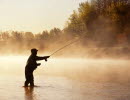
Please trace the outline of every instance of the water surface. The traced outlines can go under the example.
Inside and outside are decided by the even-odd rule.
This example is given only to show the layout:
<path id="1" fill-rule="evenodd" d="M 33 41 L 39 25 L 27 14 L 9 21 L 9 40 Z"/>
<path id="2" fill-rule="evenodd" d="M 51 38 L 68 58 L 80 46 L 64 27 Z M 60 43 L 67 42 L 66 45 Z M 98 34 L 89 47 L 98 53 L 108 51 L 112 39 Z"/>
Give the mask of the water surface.
<path id="1" fill-rule="evenodd" d="M 93 59 L 58 59 L 54 58 L 52 59 L 50 58 L 48 62 L 41 61 L 42 65 L 36 70 L 34 74 L 35 76 L 35 83 L 38 87 L 30 88 L 26 88 L 22 87 L 24 83 L 25 78 L 24 77 L 24 68 L 26 63 L 27 57 L 15 56 L 14 57 L 10 56 L 3 56 L 5 57 L 0 57 L 0 69 L 1 67 L 0 74 L 0 100 L 55 100 L 53 99 L 60 100 L 129 100 L 130 98 L 130 87 L 129 83 L 130 78 L 129 69 L 130 67 L 129 60 L 125 60 L 99 59 L 101 60 Z"/>

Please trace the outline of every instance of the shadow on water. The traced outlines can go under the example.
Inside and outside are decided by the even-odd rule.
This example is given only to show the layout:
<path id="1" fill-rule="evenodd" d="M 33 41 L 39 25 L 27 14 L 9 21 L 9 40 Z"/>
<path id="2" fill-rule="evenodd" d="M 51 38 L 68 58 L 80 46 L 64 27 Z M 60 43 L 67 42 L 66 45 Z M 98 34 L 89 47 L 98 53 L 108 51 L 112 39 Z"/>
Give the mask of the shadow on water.
<path id="1" fill-rule="evenodd" d="M 25 100 L 35 100 L 34 89 L 34 87 L 24 87 L 25 93 Z"/>

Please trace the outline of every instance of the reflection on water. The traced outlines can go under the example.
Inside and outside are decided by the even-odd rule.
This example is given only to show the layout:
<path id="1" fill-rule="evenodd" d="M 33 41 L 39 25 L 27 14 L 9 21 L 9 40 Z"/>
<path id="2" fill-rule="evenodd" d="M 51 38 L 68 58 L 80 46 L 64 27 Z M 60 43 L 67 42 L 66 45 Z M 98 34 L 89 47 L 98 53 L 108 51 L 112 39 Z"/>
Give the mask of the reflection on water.
<path id="1" fill-rule="evenodd" d="M 33 94 L 34 88 L 35 87 L 24 87 L 25 91 L 25 100 L 35 100 L 35 95 Z"/>

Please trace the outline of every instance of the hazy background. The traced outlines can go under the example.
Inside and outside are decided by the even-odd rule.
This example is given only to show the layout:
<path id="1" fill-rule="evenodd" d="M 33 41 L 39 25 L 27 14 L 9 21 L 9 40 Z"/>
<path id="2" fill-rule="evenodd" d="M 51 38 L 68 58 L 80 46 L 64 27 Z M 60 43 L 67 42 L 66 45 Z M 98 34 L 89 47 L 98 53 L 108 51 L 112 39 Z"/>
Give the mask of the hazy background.
<path id="1" fill-rule="evenodd" d="M 129 54 L 130 48 L 129 46 L 130 42 L 130 5 L 129 0 L 93 0 L 89 1 L 73 0 L 60 0 L 54 1 L 56 0 L 50 0 L 46 1 L 42 0 L 34 1 L 36 0 L 23 1 L 19 0 L 5 1 L 0 2 L 1 12 L 0 21 L 1 26 L 0 39 L 0 47 L 1 45 L 0 54 L 3 55 L 25 55 L 30 53 L 30 48 L 35 48 L 39 49 L 39 53 L 49 55 L 58 49 L 71 42 L 79 39 L 79 41 L 67 48 L 57 53 L 56 56 L 69 57 L 75 57 L 96 58 L 122 58 L 128 59 L 130 56 L 130 52 Z"/>

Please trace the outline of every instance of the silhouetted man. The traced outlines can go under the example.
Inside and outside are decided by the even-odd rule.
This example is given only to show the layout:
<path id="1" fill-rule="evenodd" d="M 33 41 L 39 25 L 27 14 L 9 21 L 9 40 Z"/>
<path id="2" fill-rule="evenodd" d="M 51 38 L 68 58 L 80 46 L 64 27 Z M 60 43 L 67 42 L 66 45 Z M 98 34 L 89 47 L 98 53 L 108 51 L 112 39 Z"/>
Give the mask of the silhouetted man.
<path id="1" fill-rule="evenodd" d="M 25 76 L 26 80 L 24 86 L 27 87 L 29 83 L 31 87 L 32 86 L 33 88 L 34 84 L 34 82 L 33 71 L 38 67 L 36 66 L 40 66 L 42 64 L 35 62 L 39 60 L 43 60 L 47 61 L 47 58 L 51 57 L 49 56 L 39 57 L 37 56 L 37 52 L 38 50 L 34 48 L 35 49 L 31 49 L 31 54 L 29 58 L 28 59 L 25 69 Z"/>

